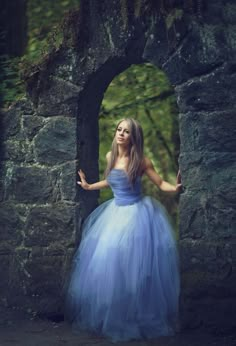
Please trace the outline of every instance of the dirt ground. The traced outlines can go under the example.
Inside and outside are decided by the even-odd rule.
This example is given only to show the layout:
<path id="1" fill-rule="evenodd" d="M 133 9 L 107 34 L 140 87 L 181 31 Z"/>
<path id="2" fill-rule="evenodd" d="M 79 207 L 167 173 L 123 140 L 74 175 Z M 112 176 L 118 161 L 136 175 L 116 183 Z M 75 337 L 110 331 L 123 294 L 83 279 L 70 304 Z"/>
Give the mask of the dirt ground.
<path id="1" fill-rule="evenodd" d="M 54 322 L 44 319 L 34 318 L 17 313 L 13 314 L 6 313 L 0 313 L 0 346 L 67 346 L 110 346 L 108 345 L 124 346 L 206 346 L 210 345 L 215 346 L 236 346 L 236 334 L 225 335 L 223 336 L 212 335 L 201 330 L 187 331 L 183 331 L 172 337 L 162 337 L 158 339 L 149 341 L 143 341 L 121 342 L 113 343 L 103 338 L 93 335 L 87 333 L 75 334 L 66 322 Z"/>

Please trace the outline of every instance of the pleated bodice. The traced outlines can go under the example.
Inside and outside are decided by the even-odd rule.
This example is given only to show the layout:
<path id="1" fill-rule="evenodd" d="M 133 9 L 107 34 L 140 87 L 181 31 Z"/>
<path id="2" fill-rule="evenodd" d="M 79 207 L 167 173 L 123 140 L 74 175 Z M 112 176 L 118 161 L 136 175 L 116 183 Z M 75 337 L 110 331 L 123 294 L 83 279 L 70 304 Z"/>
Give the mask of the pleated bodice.
<path id="1" fill-rule="evenodd" d="M 141 178 L 140 176 L 138 177 L 133 185 L 130 182 L 126 173 L 123 169 L 117 169 L 113 168 L 110 172 L 107 178 L 107 180 L 113 192 L 116 204 L 121 206 L 124 205 L 129 205 L 133 204 L 137 202 L 142 198 L 141 185 Z"/>

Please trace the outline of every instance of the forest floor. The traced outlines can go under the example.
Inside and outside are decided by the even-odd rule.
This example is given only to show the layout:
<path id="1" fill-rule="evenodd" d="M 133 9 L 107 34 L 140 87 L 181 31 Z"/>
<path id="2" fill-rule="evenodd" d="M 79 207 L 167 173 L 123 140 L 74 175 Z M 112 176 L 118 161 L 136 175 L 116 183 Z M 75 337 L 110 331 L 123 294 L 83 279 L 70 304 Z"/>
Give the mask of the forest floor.
<path id="1" fill-rule="evenodd" d="M 161 337 L 155 340 L 147 341 L 117 342 L 115 344 L 103 338 L 86 333 L 76 334 L 72 332 L 70 325 L 63 321 L 59 322 L 53 322 L 49 320 L 36 318 L 33 319 L 28 316 L 17 313 L 13 314 L 5 313 L 0 313 L 0 346 L 83 346 L 154 346 L 236 346 L 236 335 L 226 335 L 222 336 L 210 334 L 202 330 L 183 331 L 172 337 Z"/>

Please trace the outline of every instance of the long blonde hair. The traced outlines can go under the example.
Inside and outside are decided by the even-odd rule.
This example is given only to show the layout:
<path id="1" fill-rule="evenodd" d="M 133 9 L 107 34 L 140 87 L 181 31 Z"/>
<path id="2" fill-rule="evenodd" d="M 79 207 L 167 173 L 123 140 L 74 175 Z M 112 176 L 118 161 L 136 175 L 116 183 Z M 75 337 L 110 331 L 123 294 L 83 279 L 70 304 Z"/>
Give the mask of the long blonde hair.
<path id="1" fill-rule="evenodd" d="M 143 131 L 140 125 L 135 119 L 131 118 L 124 118 L 119 121 L 116 127 L 114 137 L 111 148 L 111 158 L 108 164 L 105 172 L 105 176 L 107 176 L 114 166 L 118 155 L 118 146 L 116 140 L 116 132 L 121 122 L 126 121 L 128 124 L 130 131 L 130 138 L 129 157 L 129 161 L 127 169 L 127 174 L 131 183 L 134 184 L 135 181 L 138 175 L 140 175 L 141 171 L 144 154 L 143 153 Z"/>

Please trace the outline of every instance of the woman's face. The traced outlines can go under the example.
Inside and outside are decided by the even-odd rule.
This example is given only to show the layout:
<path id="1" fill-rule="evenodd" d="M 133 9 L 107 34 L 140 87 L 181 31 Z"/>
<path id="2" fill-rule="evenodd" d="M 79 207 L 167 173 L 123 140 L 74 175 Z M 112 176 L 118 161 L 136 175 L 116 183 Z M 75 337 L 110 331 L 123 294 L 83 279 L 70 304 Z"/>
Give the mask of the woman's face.
<path id="1" fill-rule="evenodd" d="M 118 125 L 115 136 L 117 144 L 125 146 L 127 146 L 130 144 L 131 136 L 130 129 L 127 121 L 124 120 Z"/>

